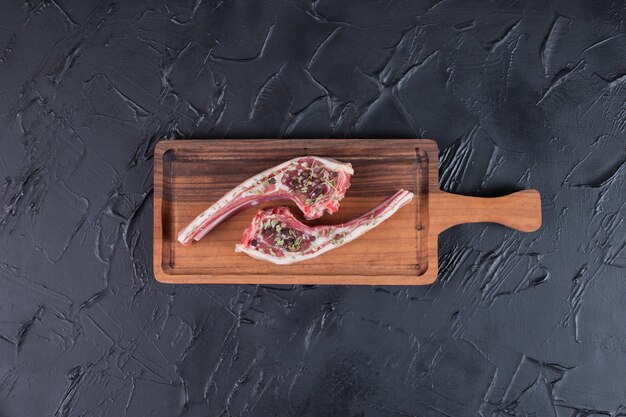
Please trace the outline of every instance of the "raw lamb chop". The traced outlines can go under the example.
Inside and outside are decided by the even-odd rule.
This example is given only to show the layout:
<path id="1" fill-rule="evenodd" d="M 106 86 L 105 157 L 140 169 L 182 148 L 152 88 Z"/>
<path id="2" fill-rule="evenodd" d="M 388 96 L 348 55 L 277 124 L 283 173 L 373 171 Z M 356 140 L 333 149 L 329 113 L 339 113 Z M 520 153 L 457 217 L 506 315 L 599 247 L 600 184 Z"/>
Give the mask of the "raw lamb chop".
<path id="1" fill-rule="evenodd" d="M 287 207 L 280 207 L 260 210 L 244 233 L 240 244 L 236 244 L 236 252 L 243 252 L 257 259 L 268 261 L 280 265 L 285 265 L 313 258 L 333 249 L 341 246 L 357 238 L 380 224 L 413 199 L 414 193 L 400 189 L 398 192 L 367 213 L 346 223 L 328 226 L 329 225 L 310 227 L 297 220 Z"/>
<path id="2" fill-rule="evenodd" d="M 245 181 L 226 194 L 205 211 L 197 217 L 179 233 L 178 238 L 179 242 L 186 246 L 200 239 L 221 222 L 242 209 L 264 202 L 275 200 L 293 200 L 302 211 L 307 219 L 313 219 L 318 218 L 326 212 L 331 214 L 337 211 L 339 207 L 339 202 L 344 196 L 350 185 L 350 177 L 354 172 L 350 163 L 342 163 L 333 159 L 310 156 L 306 156 L 293 159 L 258 174 Z"/>

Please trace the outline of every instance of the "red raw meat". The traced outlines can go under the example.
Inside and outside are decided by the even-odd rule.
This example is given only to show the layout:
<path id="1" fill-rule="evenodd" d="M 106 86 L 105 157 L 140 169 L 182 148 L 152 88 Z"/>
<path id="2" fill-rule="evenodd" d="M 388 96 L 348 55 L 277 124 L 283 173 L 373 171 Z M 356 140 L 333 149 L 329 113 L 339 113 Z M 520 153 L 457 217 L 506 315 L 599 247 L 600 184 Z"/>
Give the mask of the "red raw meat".
<path id="1" fill-rule="evenodd" d="M 323 253 L 343 245 L 357 238 L 380 224 L 413 199 L 414 193 L 400 189 L 398 192 L 367 213 L 346 223 L 335 225 L 327 225 L 310 227 L 297 220 L 287 207 L 280 207 L 260 210 L 244 233 L 240 244 L 236 244 L 236 251 L 245 253 L 257 259 L 268 261 L 280 265 L 285 265 L 313 258 Z"/>
<path id="2" fill-rule="evenodd" d="M 200 239 L 221 222 L 241 210 L 260 203 L 275 200 L 293 200 L 302 211 L 307 219 L 313 219 L 321 217 L 326 212 L 332 214 L 338 210 L 340 201 L 344 196 L 350 185 L 350 177 L 354 172 L 350 163 L 342 163 L 333 159 L 309 156 L 292 159 L 258 174 L 243 182 L 225 195 L 195 219 L 179 233 L 178 238 L 179 242 L 186 246 Z"/>

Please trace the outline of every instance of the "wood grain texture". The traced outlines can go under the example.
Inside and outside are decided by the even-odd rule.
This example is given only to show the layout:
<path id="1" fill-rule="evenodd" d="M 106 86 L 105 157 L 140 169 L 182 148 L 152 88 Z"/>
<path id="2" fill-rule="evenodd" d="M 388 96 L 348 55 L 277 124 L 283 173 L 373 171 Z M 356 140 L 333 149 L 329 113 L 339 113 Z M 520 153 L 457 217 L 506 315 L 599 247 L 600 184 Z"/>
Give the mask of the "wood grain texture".
<path id="1" fill-rule="evenodd" d="M 542 220 L 538 192 L 530 190 L 492 199 L 460 196 L 440 191 L 438 187 L 438 150 L 435 141 L 420 139 L 365 140 L 361 139 L 329 140 L 250 140 L 214 140 L 166 141 L 158 144 L 155 151 L 154 191 L 154 272 L 157 280 L 169 283 L 357 284 L 396 285 L 420 285 L 432 283 L 436 279 L 438 271 L 437 241 L 439 233 L 455 224 L 484 221 L 501 223 L 523 231 L 537 230 Z M 387 221 L 357 240 L 314 259 L 286 266 L 279 266 L 253 259 L 244 254 L 234 252 L 234 247 L 259 207 L 248 209 L 223 222 L 200 241 L 186 248 L 176 241 L 177 232 L 221 196 L 244 180 L 266 169 L 292 158 L 304 155 L 330 157 L 352 163 L 355 170 L 351 186 L 338 212 L 307 223 L 312 225 L 340 223 L 364 213 L 401 188 L 415 192 L 416 198 Z"/>

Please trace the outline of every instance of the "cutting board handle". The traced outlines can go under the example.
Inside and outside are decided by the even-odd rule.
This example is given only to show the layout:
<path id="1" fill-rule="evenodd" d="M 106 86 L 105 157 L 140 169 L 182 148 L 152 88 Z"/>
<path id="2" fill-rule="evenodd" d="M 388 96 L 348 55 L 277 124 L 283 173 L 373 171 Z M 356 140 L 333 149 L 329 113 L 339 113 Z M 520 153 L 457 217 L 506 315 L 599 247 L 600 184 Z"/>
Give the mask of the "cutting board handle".
<path id="1" fill-rule="evenodd" d="M 505 196 L 488 198 L 464 196 L 445 192 L 434 193 L 429 197 L 435 200 L 430 203 L 435 210 L 437 219 L 435 223 L 441 231 L 458 224 L 484 222 L 498 223 L 523 232 L 532 232 L 538 230 L 542 223 L 541 202 L 539 191 L 530 189 L 516 192 Z"/>

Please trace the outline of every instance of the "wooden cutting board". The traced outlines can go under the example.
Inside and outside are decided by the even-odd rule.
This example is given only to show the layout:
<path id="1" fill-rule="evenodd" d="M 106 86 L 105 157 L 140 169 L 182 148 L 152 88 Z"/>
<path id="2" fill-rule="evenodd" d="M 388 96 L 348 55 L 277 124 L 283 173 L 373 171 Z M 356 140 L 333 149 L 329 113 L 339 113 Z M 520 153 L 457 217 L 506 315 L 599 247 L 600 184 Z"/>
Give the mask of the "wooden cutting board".
<path id="1" fill-rule="evenodd" d="M 365 140 L 361 139 L 321 140 L 248 139 L 244 140 L 185 140 L 160 142 L 156 147 L 154 161 L 154 270 L 156 280 L 167 283 L 344 284 L 392 285 L 428 285 L 436 279 L 438 271 L 438 235 L 446 229 L 457 224 L 475 222 L 496 222 L 524 232 L 536 231 L 541 225 L 540 195 L 536 190 L 527 190 L 496 198 L 467 197 L 443 192 L 438 188 L 438 149 L 435 141 L 422 139 Z M 352 163 L 355 171 L 348 191 L 338 212 L 307 223 L 311 225 L 341 223 L 368 211 L 400 188 L 412 191 L 416 196 L 413 201 L 375 229 L 346 245 L 310 260 L 286 266 L 280 266 L 257 260 L 233 250 L 258 208 L 284 203 L 270 203 L 245 210 L 223 222 L 200 241 L 184 248 L 176 239 L 178 231 L 228 191 L 244 180 L 262 171 L 292 158 L 305 155 L 328 157 Z"/>

